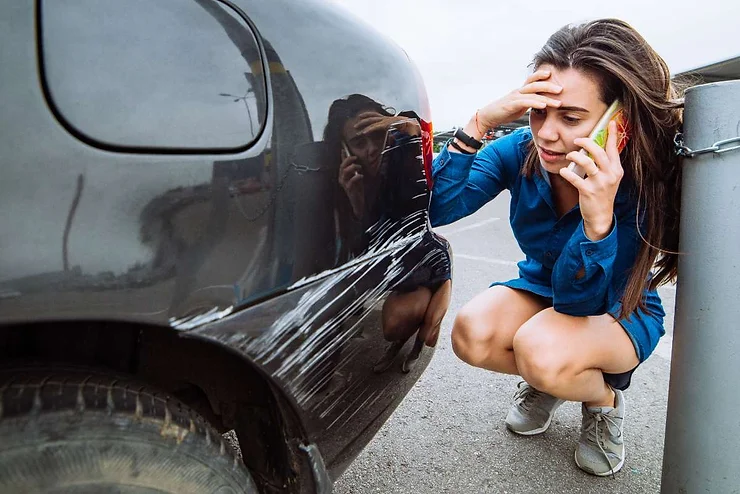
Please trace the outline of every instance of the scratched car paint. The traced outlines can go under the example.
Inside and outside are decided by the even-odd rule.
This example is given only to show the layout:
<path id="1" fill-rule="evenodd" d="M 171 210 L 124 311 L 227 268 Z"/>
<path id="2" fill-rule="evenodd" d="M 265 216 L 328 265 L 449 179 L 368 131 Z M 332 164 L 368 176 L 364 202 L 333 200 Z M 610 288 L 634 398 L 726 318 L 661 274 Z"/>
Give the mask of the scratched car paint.
<path id="1" fill-rule="evenodd" d="M 135 379 L 193 410 L 219 432 L 235 431 L 248 474 L 259 492 L 325 492 L 393 412 L 428 364 L 449 299 L 452 271 L 450 246 L 428 224 L 431 151 L 431 119 L 423 83 L 405 53 L 332 5 L 316 1 L 194 0 L 188 2 L 88 0 L 42 1 L 3 2 L 0 39 L 0 63 L 14 70 L 2 72 L 0 235 L 0 356 L 5 374 L 0 404 L 29 365 L 53 372 L 70 367 Z M 390 352 L 393 341 L 407 342 Z"/>

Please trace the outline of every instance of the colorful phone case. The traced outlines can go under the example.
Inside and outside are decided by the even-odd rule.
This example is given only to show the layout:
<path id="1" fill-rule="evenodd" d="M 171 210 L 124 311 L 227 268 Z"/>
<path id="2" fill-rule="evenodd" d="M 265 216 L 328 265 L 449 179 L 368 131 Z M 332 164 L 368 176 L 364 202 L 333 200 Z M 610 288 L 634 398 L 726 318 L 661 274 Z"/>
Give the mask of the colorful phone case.
<path id="1" fill-rule="evenodd" d="M 601 147 L 605 148 L 608 137 L 608 125 L 611 120 L 615 120 L 617 125 L 617 148 L 620 153 L 625 148 L 630 136 L 630 128 L 623 108 L 619 100 L 615 100 L 597 123 L 589 136 L 593 141 Z M 575 163 L 571 163 L 568 168 L 580 176 L 585 179 L 586 173 L 580 166 Z M 582 153 L 588 154 L 585 150 L 581 150 Z"/>

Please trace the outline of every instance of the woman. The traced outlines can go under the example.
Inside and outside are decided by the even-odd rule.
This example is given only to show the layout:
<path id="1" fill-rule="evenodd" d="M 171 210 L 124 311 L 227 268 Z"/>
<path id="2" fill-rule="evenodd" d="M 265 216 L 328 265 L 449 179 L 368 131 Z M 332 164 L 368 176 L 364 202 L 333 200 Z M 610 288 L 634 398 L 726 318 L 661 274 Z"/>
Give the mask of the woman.
<path id="1" fill-rule="evenodd" d="M 409 160 L 399 154 L 411 151 L 411 147 L 395 146 L 396 142 L 404 142 L 418 137 L 421 128 L 413 118 L 394 113 L 381 104 L 364 95 L 354 94 L 335 101 L 330 108 L 327 126 L 324 131 L 324 139 L 329 160 L 338 164 L 337 181 L 337 216 L 339 235 L 341 242 L 338 255 L 341 262 L 345 262 L 365 251 L 370 243 L 382 242 L 377 238 L 372 238 L 373 226 L 383 219 L 398 221 L 411 210 L 424 208 L 417 204 L 409 204 L 408 197 L 419 196 L 419 190 L 398 190 L 402 187 L 418 187 L 416 179 L 404 178 L 409 172 L 405 165 Z M 387 148 L 398 149 L 394 152 L 386 152 Z M 419 174 L 418 168 L 414 166 L 413 173 Z"/>
<path id="2" fill-rule="evenodd" d="M 559 29 L 534 57 L 534 72 L 520 88 L 480 109 L 433 163 L 434 187 L 430 212 L 433 225 L 448 224 L 474 212 L 504 189 L 511 190 L 511 226 L 526 259 L 519 263 L 520 278 L 493 285 L 465 305 L 456 316 L 452 332 L 453 351 L 463 360 L 474 366 L 523 377 L 506 420 L 507 427 L 517 434 L 532 435 L 546 431 L 557 407 L 565 400 L 582 401 L 582 432 L 574 457 L 579 468 L 599 476 L 616 473 L 624 463 L 623 425 L 626 389 L 635 368 L 649 356 L 664 333 L 662 305 L 655 288 L 676 278 L 680 177 L 672 140 L 680 125 L 681 113 L 666 64 L 633 28 L 622 21 L 607 19 Z M 617 150 L 617 128 L 612 122 L 605 150 L 586 138 L 614 99 L 622 101 L 633 135 L 621 155 Z M 480 139 L 488 130 L 521 117 L 530 108 L 530 128 L 521 129 L 476 152 Z M 572 161 L 586 171 L 585 179 L 567 168 Z"/>
<path id="3" fill-rule="evenodd" d="M 337 176 L 338 187 L 336 213 L 340 259 L 343 263 L 371 249 L 380 249 L 392 246 L 412 223 L 404 219 L 426 208 L 426 190 L 418 161 L 419 147 L 412 144 L 420 139 L 421 129 L 415 114 L 408 112 L 396 114 L 367 96 L 354 94 L 332 103 L 324 135 L 329 159 L 339 162 Z M 422 265 L 405 267 L 413 275 L 394 284 L 383 304 L 382 311 L 383 336 L 389 345 L 373 367 L 374 372 L 384 372 L 391 367 L 407 341 L 415 336 L 413 346 L 400 363 L 402 372 L 407 373 L 413 369 L 425 345 L 432 347 L 436 345 L 442 320 L 448 306 L 451 289 L 449 277 L 449 260 L 445 258 L 435 262 L 428 260 Z M 400 256 L 401 264 L 416 263 L 411 256 Z M 438 242 L 433 236 L 425 235 L 421 242 Z"/>

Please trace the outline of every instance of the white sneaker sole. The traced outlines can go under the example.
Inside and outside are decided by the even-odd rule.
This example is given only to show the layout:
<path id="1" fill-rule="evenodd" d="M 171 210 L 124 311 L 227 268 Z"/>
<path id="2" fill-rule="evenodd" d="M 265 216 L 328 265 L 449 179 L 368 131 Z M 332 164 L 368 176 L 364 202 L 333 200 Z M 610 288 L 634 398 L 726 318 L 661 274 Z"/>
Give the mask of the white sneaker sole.
<path id="1" fill-rule="evenodd" d="M 531 436 L 540 434 L 545 432 L 549 427 L 556 411 L 564 402 L 564 400 L 559 400 L 559 403 L 555 407 L 549 417 L 547 421 L 541 428 L 535 429 L 528 431 L 517 431 L 511 428 L 507 422 L 506 424 L 507 428 L 512 432 L 519 435 L 526 436 Z"/>
<path id="2" fill-rule="evenodd" d="M 597 473 L 585 468 L 578 462 L 577 451 L 574 454 L 575 463 L 580 469 L 589 474 L 601 477 L 612 476 L 610 475 L 615 474 L 621 470 L 624 464 L 626 457 L 626 447 L 623 450 L 623 456 L 619 463 L 611 470 L 607 472 L 603 473 Z"/>

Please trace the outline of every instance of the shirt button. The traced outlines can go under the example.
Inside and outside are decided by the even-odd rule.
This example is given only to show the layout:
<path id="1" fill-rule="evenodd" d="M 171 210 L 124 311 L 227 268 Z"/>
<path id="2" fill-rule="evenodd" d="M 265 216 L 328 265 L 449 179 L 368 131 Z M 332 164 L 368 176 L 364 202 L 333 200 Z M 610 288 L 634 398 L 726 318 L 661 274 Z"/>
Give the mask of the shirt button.
<path id="1" fill-rule="evenodd" d="M 586 253 L 587 256 L 590 256 L 594 253 L 592 249 L 587 249 L 585 253 Z"/>
<path id="2" fill-rule="evenodd" d="M 551 251 L 547 251 L 545 254 L 546 257 L 548 258 L 552 258 L 552 253 Z"/>

